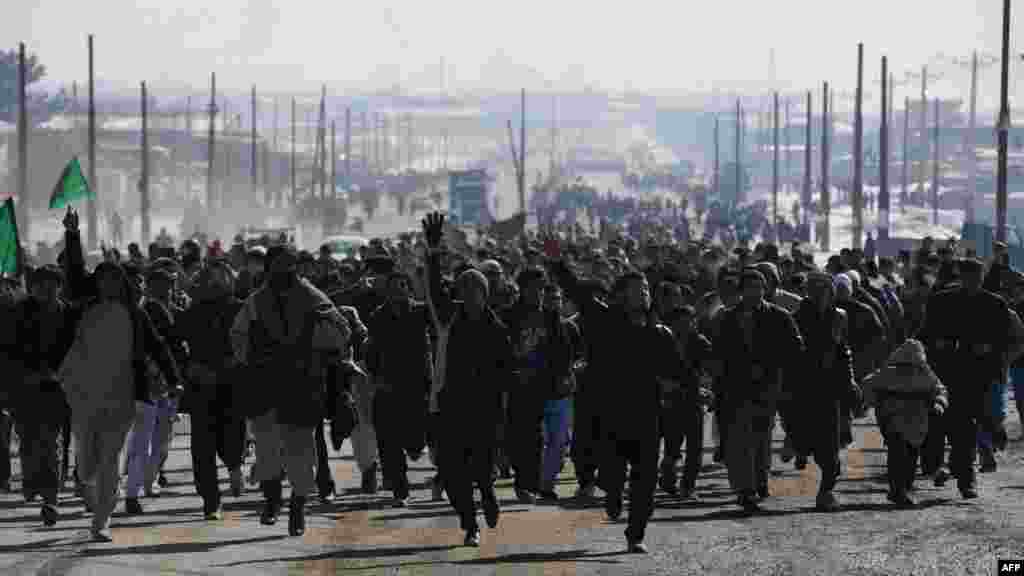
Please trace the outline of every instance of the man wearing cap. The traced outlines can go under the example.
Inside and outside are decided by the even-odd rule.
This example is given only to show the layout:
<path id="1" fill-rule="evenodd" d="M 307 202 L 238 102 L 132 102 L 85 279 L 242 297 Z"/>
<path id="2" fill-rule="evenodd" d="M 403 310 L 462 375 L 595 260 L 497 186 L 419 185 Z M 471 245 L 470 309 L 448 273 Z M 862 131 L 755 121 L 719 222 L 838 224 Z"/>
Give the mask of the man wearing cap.
<path id="1" fill-rule="evenodd" d="M 130 516 L 144 513 L 138 499 L 144 495 L 153 496 L 157 494 L 156 480 L 164 450 L 169 448 L 170 440 L 173 436 L 173 421 L 177 411 L 176 401 L 169 398 L 167 386 L 155 364 L 150 363 L 149 372 L 151 378 L 152 404 L 142 403 L 138 405 L 128 450 L 128 478 L 126 490 L 125 510 Z M 174 320 L 182 311 L 171 304 L 171 292 L 176 279 L 173 269 L 174 262 L 158 260 L 152 264 L 147 274 L 147 293 L 143 301 L 143 307 L 160 337 L 166 342 L 178 366 L 187 365 L 187 351 Z"/>
<path id="2" fill-rule="evenodd" d="M 939 293 L 929 299 L 920 338 L 927 348 L 929 362 L 950 393 L 949 407 L 944 417 L 945 430 L 951 440 L 950 470 L 964 499 L 972 499 L 978 496 L 974 463 L 979 423 L 987 413 L 985 403 L 989 387 L 1004 376 L 1005 363 L 1015 344 L 1011 336 L 1013 329 L 1009 307 L 1004 299 L 982 288 L 984 265 L 980 260 L 965 259 L 960 262 L 962 287 Z M 935 442 L 932 457 L 941 459 L 943 445 Z M 940 484 L 938 475 L 935 484 Z"/>
<path id="3" fill-rule="evenodd" d="M 765 300 L 766 281 L 763 274 L 755 268 L 745 268 L 741 275 L 740 290 L 742 297 L 738 306 L 724 310 L 717 336 L 713 341 L 720 377 L 718 395 L 722 396 L 729 415 L 726 419 L 729 427 L 725 457 L 731 486 L 738 495 L 738 503 L 748 514 L 760 511 L 755 498 L 768 496 L 767 472 L 770 465 L 771 435 L 780 392 L 782 370 L 794 370 L 802 357 L 804 345 L 793 318 L 781 308 Z"/>
<path id="4" fill-rule="evenodd" d="M 296 537 L 305 531 L 304 505 L 315 484 L 316 446 L 314 428 L 323 420 L 324 382 L 327 355 L 341 353 L 348 345 L 351 328 L 326 296 L 298 274 L 296 253 L 287 246 L 275 246 L 268 253 L 269 273 L 266 285 L 249 297 L 235 319 L 232 329 L 232 342 L 237 362 L 248 365 L 259 380 L 252 382 L 253 394 L 266 396 L 269 411 L 253 420 L 252 426 L 257 446 L 256 476 L 260 483 L 266 500 L 260 523 L 274 526 L 282 504 L 282 483 L 286 469 L 292 488 L 289 516 L 289 534 Z"/>
<path id="5" fill-rule="evenodd" d="M 22 301 L 18 316 L 17 331 L 21 354 L 12 354 L 12 358 L 23 366 L 24 374 L 21 385 L 12 384 L 12 407 L 20 440 L 23 482 L 23 491 L 28 502 L 37 495 L 42 497 L 41 517 L 45 525 L 53 526 L 58 518 L 57 497 L 60 486 L 60 468 L 59 431 L 67 414 L 67 402 L 55 376 L 74 336 L 69 308 L 58 296 L 63 276 L 58 269 L 44 266 L 29 275 L 30 297 Z"/>
<path id="6" fill-rule="evenodd" d="M 394 494 L 394 507 L 404 507 L 410 495 L 410 489 L 406 467 L 406 453 L 414 460 L 419 458 L 425 445 L 427 405 L 432 362 L 428 331 L 429 320 L 426 307 L 412 298 L 411 278 L 403 272 L 393 271 L 386 276 L 387 302 L 379 307 L 371 314 L 367 324 L 369 339 L 366 349 L 367 368 L 374 387 L 373 418 L 384 479 Z"/>

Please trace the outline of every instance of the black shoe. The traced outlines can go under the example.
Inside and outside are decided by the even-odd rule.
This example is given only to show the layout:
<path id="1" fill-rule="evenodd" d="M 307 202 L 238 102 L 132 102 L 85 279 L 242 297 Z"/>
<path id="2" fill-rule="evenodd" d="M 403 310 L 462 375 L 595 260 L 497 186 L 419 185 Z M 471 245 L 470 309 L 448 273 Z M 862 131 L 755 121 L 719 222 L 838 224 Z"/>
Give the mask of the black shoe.
<path id="1" fill-rule="evenodd" d="M 906 492 L 896 492 L 890 491 L 887 495 L 887 499 L 898 507 L 901 508 L 913 508 L 917 505 L 909 496 Z"/>
<path id="2" fill-rule="evenodd" d="M 527 490 L 515 488 L 515 493 L 517 498 L 521 504 L 526 504 L 531 505 L 536 503 L 536 496 L 531 492 Z"/>
<path id="3" fill-rule="evenodd" d="M 636 554 L 648 554 L 648 549 L 643 542 L 627 538 L 627 553 Z"/>
<path id="4" fill-rule="evenodd" d="M 265 481 L 261 481 L 261 489 L 265 500 L 263 513 L 262 511 L 260 519 L 261 524 L 268 526 L 275 525 L 282 506 L 282 487 L 280 479 Z"/>
<path id="5" fill-rule="evenodd" d="M 335 499 L 335 489 L 332 487 L 319 491 L 319 499 L 322 504 L 328 505 L 333 503 Z"/>
<path id="6" fill-rule="evenodd" d="M 378 489 L 378 482 L 377 473 L 378 467 L 377 463 L 373 463 L 362 475 L 361 489 L 364 494 L 376 494 Z"/>
<path id="7" fill-rule="evenodd" d="M 659 482 L 659 487 L 667 494 L 671 496 L 677 496 L 679 492 L 676 482 L 669 478 L 662 476 L 662 478 Z"/>
<path id="8" fill-rule="evenodd" d="M 737 504 L 742 508 L 744 514 L 749 516 L 761 512 L 761 509 L 752 495 L 743 495 L 738 498 Z"/>
<path id="9" fill-rule="evenodd" d="M 272 526 L 277 523 L 280 506 L 270 501 L 266 501 L 260 517 L 260 524 L 267 526 Z"/>
<path id="10" fill-rule="evenodd" d="M 977 499 L 979 496 L 978 491 L 972 487 L 961 489 L 961 494 L 963 499 Z"/>
<path id="11" fill-rule="evenodd" d="M 838 501 L 832 492 L 825 492 L 817 496 L 816 503 L 816 510 L 820 512 L 826 512 L 828 513 L 837 512 L 840 508 Z"/>
<path id="12" fill-rule="evenodd" d="M 796 455 L 794 462 L 794 466 L 796 470 L 804 470 L 808 463 L 808 457 L 805 455 Z"/>
<path id="13" fill-rule="evenodd" d="M 558 501 L 559 497 L 555 491 L 551 490 L 546 490 L 538 492 L 539 499 L 543 501 Z"/>
<path id="14" fill-rule="evenodd" d="M 935 487 L 944 487 L 949 477 L 949 473 L 943 468 L 941 468 L 935 472 L 933 482 Z"/>
<path id="15" fill-rule="evenodd" d="M 473 547 L 478 548 L 481 542 L 481 538 L 479 529 L 472 529 L 467 531 L 464 541 L 464 545 L 468 547 Z"/>
<path id="16" fill-rule="evenodd" d="M 306 498 L 302 496 L 292 496 L 289 507 L 289 536 L 303 536 L 305 528 L 305 521 L 304 510 Z"/>
<path id="17" fill-rule="evenodd" d="M 768 498 L 770 495 L 769 489 L 767 485 L 763 485 L 757 489 L 757 494 L 758 498 L 763 499 L 761 500 Z"/>
<path id="18" fill-rule="evenodd" d="M 618 521 L 622 513 L 623 504 L 621 496 L 619 497 L 608 496 L 606 496 L 605 510 L 608 519 L 613 522 Z"/>
<path id="19" fill-rule="evenodd" d="M 714 450 L 713 457 L 713 463 L 722 463 L 724 459 L 724 453 L 723 448 L 719 447 Z"/>
<path id="20" fill-rule="evenodd" d="M 125 514 L 131 516 L 143 515 L 144 511 L 143 508 L 139 502 L 137 498 L 127 498 L 125 501 Z"/>
<path id="21" fill-rule="evenodd" d="M 494 493 L 492 488 L 489 495 L 488 495 L 482 499 L 482 505 L 487 526 L 492 529 L 496 528 L 499 520 L 500 512 L 499 504 L 496 495 Z"/>
<path id="22" fill-rule="evenodd" d="M 57 508 L 51 505 L 44 505 L 41 509 L 40 515 L 43 522 L 44 526 L 51 527 L 57 524 L 59 514 Z"/>
<path id="23" fill-rule="evenodd" d="M 160 472 L 157 483 L 161 488 L 165 488 L 167 487 L 169 483 L 164 473 Z"/>

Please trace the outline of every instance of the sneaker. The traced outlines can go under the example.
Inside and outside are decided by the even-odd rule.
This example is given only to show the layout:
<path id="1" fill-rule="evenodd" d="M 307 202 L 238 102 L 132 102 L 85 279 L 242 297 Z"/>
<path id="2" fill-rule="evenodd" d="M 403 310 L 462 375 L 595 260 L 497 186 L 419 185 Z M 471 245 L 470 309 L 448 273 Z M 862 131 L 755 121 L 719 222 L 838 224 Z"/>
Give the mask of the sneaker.
<path id="1" fill-rule="evenodd" d="M 57 524 L 59 514 L 57 508 L 51 505 L 44 505 L 41 509 L 40 515 L 44 526 L 51 527 Z"/>
<path id="2" fill-rule="evenodd" d="M 648 549 L 643 542 L 627 538 L 627 553 L 636 554 L 648 554 Z"/>
<path id="3" fill-rule="evenodd" d="M 377 473 L 378 467 L 377 463 L 373 463 L 367 470 L 362 473 L 362 484 L 361 488 L 363 493 L 368 494 L 376 494 L 378 489 L 378 484 Z"/>
<path id="4" fill-rule="evenodd" d="M 832 492 L 826 492 L 826 493 L 818 495 L 816 502 L 816 510 L 820 512 L 827 512 L 829 513 L 838 511 L 840 508 L 838 501 Z"/>
<path id="5" fill-rule="evenodd" d="M 605 509 L 608 520 L 614 522 L 618 521 L 621 517 L 623 505 L 621 497 L 617 498 L 610 496 L 606 497 Z"/>
<path id="6" fill-rule="evenodd" d="M 243 490 L 243 475 L 240 467 L 235 467 L 230 472 L 230 484 L 232 496 L 236 498 L 241 497 Z"/>
<path id="7" fill-rule="evenodd" d="M 529 491 L 516 488 L 515 493 L 517 498 L 521 504 L 536 504 L 536 496 Z"/>
<path id="8" fill-rule="evenodd" d="M 155 483 L 151 486 L 145 490 L 146 497 L 155 498 L 159 497 L 162 491 L 159 483 Z"/>
<path id="9" fill-rule="evenodd" d="M 539 499 L 543 501 L 558 501 L 559 497 L 554 490 L 543 490 L 538 493 Z"/>
<path id="10" fill-rule="evenodd" d="M 125 501 L 125 514 L 129 516 L 133 516 L 142 515 L 144 512 L 143 508 L 137 498 L 127 498 Z"/>
<path id="11" fill-rule="evenodd" d="M 93 542 L 100 543 L 109 543 L 113 541 L 111 533 L 109 528 L 97 528 L 93 527 L 90 532 L 91 536 Z"/>
<path id="12" fill-rule="evenodd" d="M 592 483 L 588 483 L 583 485 L 578 488 L 575 494 L 575 499 L 585 499 L 590 500 L 595 498 L 596 486 Z"/>
<path id="13" fill-rule="evenodd" d="M 481 543 L 481 537 L 479 529 L 473 529 L 467 531 L 464 541 L 464 545 L 468 547 L 473 547 L 478 548 Z"/>

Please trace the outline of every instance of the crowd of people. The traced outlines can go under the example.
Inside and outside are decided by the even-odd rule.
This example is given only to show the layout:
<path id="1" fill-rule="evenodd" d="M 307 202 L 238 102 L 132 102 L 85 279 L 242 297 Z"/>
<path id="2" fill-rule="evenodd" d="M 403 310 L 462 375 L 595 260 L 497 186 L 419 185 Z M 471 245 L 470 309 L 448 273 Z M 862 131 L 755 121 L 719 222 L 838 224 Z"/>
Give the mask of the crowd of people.
<path id="1" fill-rule="evenodd" d="M 447 497 L 459 516 L 467 546 L 480 546 L 475 489 L 488 527 L 496 527 L 501 512 L 494 481 L 511 477 L 517 499 L 525 504 L 558 499 L 555 480 L 571 458 L 582 501 L 602 493 L 608 519 L 620 518 L 628 490 L 627 548 L 641 553 L 657 490 L 682 499 L 697 499 L 706 417 L 714 417 L 715 461 L 724 464 L 742 512 L 756 515 L 769 492 L 773 430 L 779 421 L 786 435 L 781 458 L 802 470 L 812 459 L 822 472 L 815 506 L 826 513 L 841 508 L 834 489 L 842 473 L 840 453 L 853 442 L 852 423 L 872 408 L 888 449 L 889 501 L 908 508 L 919 472 L 940 487 L 952 476 L 963 499 L 978 497 L 976 474 L 996 470 L 995 452 L 1005 447 L 1006 382 L 1024 383 L 1023 275 L 1010 269 L 1003 250 L 989 263 L 927 238 L 920 250 L 892 259 L 847 249 L 820 267 L 795 245 L 787 253 L 772 243 L 734 249 L 647 232 L 606 239 L 544 231 L 508 240 L 479 237 L 474 245 L 454 241 L 442 213 L 428 214 L 419 233 L 373 242 L 341 261 L 324 249 L 317 255 L 271 239 L 248 245 L 239 237 L 227 250 L 189 240 L 178 247 L 154 242 L 145 257 L 137 245 L 87 270 L 75 211 L 68 210 L 59 263 L 26 270 L 23 278 L 4 279 L 0 307 L 0 343 L 4 375 L 0 443 L 9 447 L 12 422 L 18 432 L 25 499 L 41 499 L 41 521 L 58 523 L 57 494 L 72 477 L 92 518 L 93 539 L 110 542 L 109 522 L 119 500 L 121 450 L 128 451 L 124 512 L 141 515 L 144 499 L 157 496 L 176 414 L 189 413 L 194 482 L 207 521 L 223 517 L 216 459 L 228 468 L 232 495 L 243 493 L 247 447 L 256 447 L 251 477 L 265 498 L 260 523 L 273 526 L 284 508 L 283 485 L 289 483 L 288 530 L 292 536 L 305 532 L 305 507 L 312 494 L 329 503 L 336 492 L 326 450 L 350 440 L 365 492 L 391 491 L 395 507 L 406 506 L 412 494 L 406 463 L 427 454 L 436 467 L 431 497 Z M 9 488 L 10 461 L 0 457 L 0 483 Z"/>

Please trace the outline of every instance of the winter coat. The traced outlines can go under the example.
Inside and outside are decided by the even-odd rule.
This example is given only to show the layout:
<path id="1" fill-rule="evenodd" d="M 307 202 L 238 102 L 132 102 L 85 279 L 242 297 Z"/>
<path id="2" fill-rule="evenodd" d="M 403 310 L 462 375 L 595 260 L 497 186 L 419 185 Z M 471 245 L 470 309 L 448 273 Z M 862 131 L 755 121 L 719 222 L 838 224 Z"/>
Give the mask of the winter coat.
<path id="1" fill-rule="evenodd" d="M 543 400 L 564 398 L 570 395 L 575 385 L 568 382 L 574 380 L 573 365 L 577 356 L 576 343 L 579 339 L 579 332 L 575 324 L 561 317 L 557 311 L 541 311 L 543 318 L 545 338 L 539 345 L 545 365 L 535 375 L 525 391 L 521 385 L 514 386 L 513 393 L 524 393 Z M 514 349 L 522 336 L 521 332 L 524 326 L 529 320 L 532 310 L 520 304 L 507 309 L 500 315 L 504 324 L 508 327 L 510 340 Z M 521 365 L 516 370 L 523 369 Z"/>
<path id="2" fill-rule="evenodd" d="M 395 392 L 417 402 L 425 401 L 430 385 L 432 358 L 428 327 L 429 318 L 426 306 L 418 302 L 411 302 L 397 312 L 390 303 L 382 304 L 370 315 L 367 326 L 369 339 L 366 345 L 366 365 L 376 388 Z"/>
<path id="3" fill-rule="evenodd" d="M 909 339 L 892 354 L 885 366 L 869 375 L 862 383 L 865 404 L 874 407 L 879 424 L 888 434 L 897 434 L 916 448 L 921 446 L 928 432 L 929 414 L 932 410 L 944 411 L 948 404 L 947 390 L 929 365 L 924 347 L 920 341 Z"/>
<path id="4" fill-rule="evenodd" d="M 9 357 L 21 365 L 21 370 L 7 374 L 24 374 L 21 379 L 14 377 L 11 382 L 10 404 L 22 417 L 34 419 L 46 416 L 62 417 L 66 404 L 66 399 L 55 378 L 57 372 L 75 337 L 71 307 L 59 300 L 48 307 L 34 298 L 25 298 L 19 307 L 16 326 L 19 349 Z"/>
<path id="5" fill-rule="evenodd" d="M 326 356 L 340 354 L 347 346 L 351 331 L 347 323 L 327 297 L 306 280 L 300 278 L 283 294 L 278 294 L 265 287 L 252 294 L 245 302 L 235 319 L 231 331 L 236 360 L 249 368 L 245 372 L 251 380 L 245 384 L 250 385 L 252 394 L 261 395 L 259 400 L 269 409 L 276 408 L 278 423 L 311 427 L 321 423 L 324 411 Z"/>

